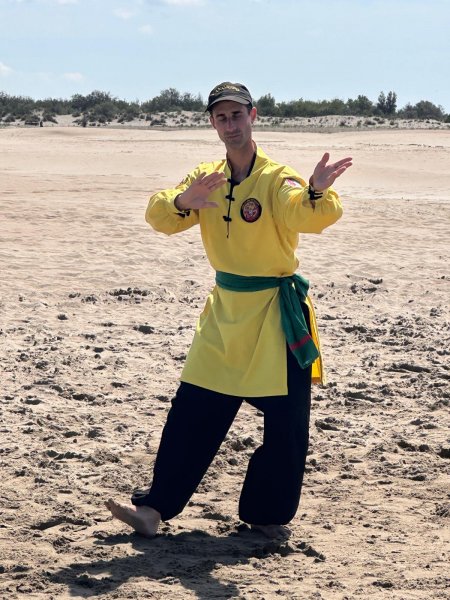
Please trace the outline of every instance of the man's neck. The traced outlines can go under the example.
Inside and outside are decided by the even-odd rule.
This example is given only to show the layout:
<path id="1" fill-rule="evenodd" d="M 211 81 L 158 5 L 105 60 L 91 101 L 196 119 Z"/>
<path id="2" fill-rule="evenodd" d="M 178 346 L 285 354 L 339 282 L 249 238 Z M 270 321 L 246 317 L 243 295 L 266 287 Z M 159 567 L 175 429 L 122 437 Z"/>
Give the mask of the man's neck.
<path id="1" fill-rule="evenodd" d="M 253 161 L 254 155 L 256 151 L 256 145 L 253 141 L 246 148 L 237 150 L 227 150 L 227 159 L 231 172 L 232 179 L 237 182 L 243 181 L 247 176 Z"/>

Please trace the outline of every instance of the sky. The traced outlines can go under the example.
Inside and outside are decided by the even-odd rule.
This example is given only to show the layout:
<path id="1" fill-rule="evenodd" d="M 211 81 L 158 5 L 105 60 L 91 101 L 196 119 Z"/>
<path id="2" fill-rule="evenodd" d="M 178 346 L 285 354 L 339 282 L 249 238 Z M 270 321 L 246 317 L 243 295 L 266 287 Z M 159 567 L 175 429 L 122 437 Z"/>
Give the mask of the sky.
<path id="1" fill-rule="evenodd" d="M 381 92 L 396 91 L 398 108 L 424 99 L 440 105 L 450 114 L 450 0 L 0 0 L 0 92 L 36 98 L 67 98 L 100 89 L 122 99 L 145 101 L 170 87 L 207 98 L 209 92 L 219 81 L 245 82 L 255 99 L 270 92 L 277 101 L 356 98 L 360 93 L 375 102 Z"/>

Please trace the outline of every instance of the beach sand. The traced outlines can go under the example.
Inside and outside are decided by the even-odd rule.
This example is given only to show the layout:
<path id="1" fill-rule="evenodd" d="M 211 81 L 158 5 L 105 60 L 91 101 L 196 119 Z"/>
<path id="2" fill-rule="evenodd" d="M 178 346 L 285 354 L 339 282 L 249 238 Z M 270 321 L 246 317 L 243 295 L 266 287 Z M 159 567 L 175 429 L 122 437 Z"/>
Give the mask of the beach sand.
<path id="1" fill-rule="evenodd" d="M 314 387 L 310 449 L 301 504 L 288 541 L 270 541 L 249 530 L 237 520 L 237 502 L 248 459 L 262 438 L 262 417 L 245 405 L 200 487 L 182 515 L 164 525 L 154 541 L 141 538 L 113 519 L 102 503 L 109 496 L 126 501 L 134 488 L 148 484 L 160 434 L 205 297 L 213 284 L 213 272 L 206 261 L 197 228 L 170 238 L 153 232 L 143 219 L 149 193 L 177 184 L 198 162 L 224 156 L 215 132 L 56 128 L 10 128 L 0 130 L 0 599 L 72 599 L 261 599 L 341 600 L 357 598 L 420 600 L 448 598 L 450 494 L 448 477 L 450 453 L 449 427 L 450 131 L 407 130 L 318 133 L 256 132 L 255 139 L 273 159 L 288 163 L 307 178 L 325 150 L 334 160 L 351 154 L 355 166 L 336 183 L 345 207 L 343 219 L 320 236 L 302 236 L 298 252 L 302 273 L 311 280 L 311 293 L 316 305 L 328 377 L 327 387 Z"/>

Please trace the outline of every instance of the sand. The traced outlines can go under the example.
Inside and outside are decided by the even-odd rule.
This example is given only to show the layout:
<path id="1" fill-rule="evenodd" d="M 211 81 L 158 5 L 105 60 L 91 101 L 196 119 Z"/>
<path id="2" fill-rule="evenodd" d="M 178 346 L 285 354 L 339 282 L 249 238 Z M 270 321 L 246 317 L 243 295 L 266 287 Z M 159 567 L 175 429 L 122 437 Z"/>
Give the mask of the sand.
<path id="1" fill-rule="evenodd" d="M 111 495 L 124 501 L 135 487 L 148 483 L 161 430 L 196 323 L 213 278 L 196 228 L 170 239 L 152 231 L 143 220 L 148 194 L 178 182 L 198 162 L 224 155 L 213 131 L 160 131 L 57 128 L 0 129 L 0 463 L 0 599 L 74 599 L 261 599 L 342 600 L 357 598 L 420 600 L 448 598 L 449 520 L 449 293 L 450 131 L 374 131 L 323 133 L 256 132 L 255 139 L 270 156 L 290 164 L 306 177 L 326 149 L 335 159 L 352 154 L 355 165 L 337 184 L 345 206 L 344 219 L 320 236 L 303 236 L 298 250 L 302 273 L 310 279 L 318 316 L 328 375 L 328 386 L 314 388 L 310 451 L 302 499 L 290 540 L 272 542 L 249 530 L 236 518 L 238 497 L 249 456 L 261 441 L 261 417 L 248 407 L 243 408 L 206 477 L 183 514 L 164 526 L 156 540 L 142 539 L 111 518 L 102 501 Z"/>

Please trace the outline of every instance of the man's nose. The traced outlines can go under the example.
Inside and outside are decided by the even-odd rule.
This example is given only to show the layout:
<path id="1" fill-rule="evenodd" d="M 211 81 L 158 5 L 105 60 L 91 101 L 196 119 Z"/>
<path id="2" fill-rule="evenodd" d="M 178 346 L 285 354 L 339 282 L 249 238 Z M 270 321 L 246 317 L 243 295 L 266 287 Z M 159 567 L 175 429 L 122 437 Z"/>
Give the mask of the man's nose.
<path id="1" fill-rule="evenodd" d="M 229 130 L 233 130 L 234 128 L 234 124 L 232 119 L 230 118 L 226 120 L 226 129 Z"/>

